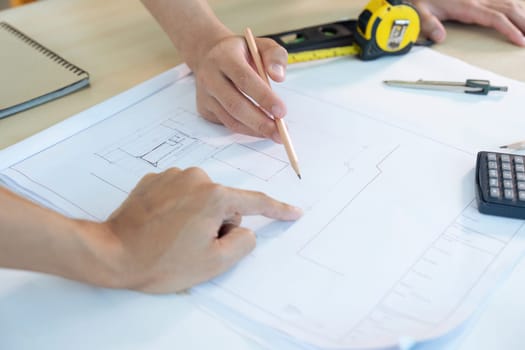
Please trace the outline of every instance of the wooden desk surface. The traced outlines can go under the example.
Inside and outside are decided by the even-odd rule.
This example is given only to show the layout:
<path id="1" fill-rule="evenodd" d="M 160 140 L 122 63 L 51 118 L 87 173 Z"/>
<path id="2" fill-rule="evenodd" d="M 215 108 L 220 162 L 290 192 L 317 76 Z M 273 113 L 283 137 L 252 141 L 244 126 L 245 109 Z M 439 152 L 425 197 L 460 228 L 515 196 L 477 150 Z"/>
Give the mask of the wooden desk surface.
<path id="1" fill-rule="evenodd" d="M 179 56 L 167 37 L 139 1 L 119 0 L 46 0 L 13 9 L 0 11 L 0 21 L 6 21 L 89 72 L 91 76 L 91 87 L 25 112 L 0 120 L 0 150 L 46 128 L 66 118 L 115 95 L 182 62 Z M 322 2 L 315 0 L 265 0 L 210 0 L 211 4 L 220 18 L 235 32 L 242 33 L 243 28 L 249 24 L 256 35 L 268 34 L 357 16 L 366 1 L 333 0 Z M 525 81 L 525 70 L 520 68 L 525 60 L 525 49 L 514 47 L 493 30 L 451 23 L 447 25 L 448 37 L 445 43 L 434 47 L 439 51 L 457 57 L 475 65 L 518 80 Z M 0 89 L 7 89 L 8 85 L 1 81 Z"/>

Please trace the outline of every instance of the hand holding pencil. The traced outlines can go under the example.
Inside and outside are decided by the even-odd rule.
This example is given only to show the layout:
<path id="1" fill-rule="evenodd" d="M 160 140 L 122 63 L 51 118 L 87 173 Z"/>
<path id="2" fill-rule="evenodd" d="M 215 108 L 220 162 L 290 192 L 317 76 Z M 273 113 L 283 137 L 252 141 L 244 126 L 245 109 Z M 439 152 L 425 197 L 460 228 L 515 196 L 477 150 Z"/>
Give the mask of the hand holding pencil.
<path id="1" fill-rule="evenodd" d="M 257 137 L 268 138 L 280 143 L 288 139 L 283 128 L 278 129 L 278 124 L 285 124 L 276 120 L 286 115 L 286 105 L 257 72 L 247 49 L 246 41 L 222 24 L 213 14 L 204 1 L 187 8 L 183 12 L 173 11 L 175 17 L 182 19 L 178 21 L 172 20 L 172 16 L 166 16 L 163 10 L 156 1 L 143 0 L 146 6 L 154 15 L 168 34 L 195 76 L 197 111 L 204 118 L 209 121 L 222 124 L 232 131 Z M 286 50 L 270 38 L 257 38 L 256 41 L 266 72 L 274 82 L 284 82 L 288 56 Z M 185 23 L 184 19 L 193 17 L 198 12 L 200 21 Z M 203 40 L 195 40 L 199 32 L 203 32 Z M 169 2 L 171 9 L 177 8 L 176 3 Z M 189 35 L 175 35 L 180 32 L 193 34 Z M 290 146 L 286 146 L 289 154 L 293 152 Z M 191 23 L 190 28 L 186 27 Z"/>
<path id="2" fill-rule="evenodd" d="M 281 118 L 273 117 L 274 119 L 282 141 L 285 147 L 288 158 L 289 158 L 290 164 L 296 173 L 300 180 L 301 178 L 297 157 L 286 126 Z M 265 81 L 268 86 L 270 86 L 270 83 L 262 62 L 255 40 L 250 28 L 245 28 L 245 38 L 252 58 L 256 67 L 258 73 L 261 78 Z"/>
<path id="3" fill-rule="evenodd" d="M 222 124 L 234 132 L 259 137 L 271 139 L 278 143 L 282 142 L 275 122 L 263 111 L 267 111 L 276 117 L 281 118 L 286 115 L 286 104 L 258 75 L 252 63 L 243 37 L 235 34 L 225 27 L 220 26 L 207 29 L 206 40 L 191 40 L 187 43 L 178 43 L 178 47 L 186 62 L 194 73 L 196 84 L 196 95 L 197 109 L 200 115 L 209 121 Z M 256 42 L 268 75 L 275 82 L 284 82 L 287 63 L 287 51 L 272 39 L 264 38 L 257 38 Z"/>

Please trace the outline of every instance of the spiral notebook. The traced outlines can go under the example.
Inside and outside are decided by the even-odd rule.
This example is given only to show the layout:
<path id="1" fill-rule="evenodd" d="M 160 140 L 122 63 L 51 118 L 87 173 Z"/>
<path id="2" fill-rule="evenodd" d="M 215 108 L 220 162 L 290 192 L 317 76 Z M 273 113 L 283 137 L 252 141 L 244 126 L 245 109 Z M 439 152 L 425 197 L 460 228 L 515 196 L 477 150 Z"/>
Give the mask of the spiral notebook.
<path id="1" fill-rule="evenodd" d="M 4 22 L 0 22 L 0 118 L 5 117 L 66 95 L 89 85 L 89 77 L 88 73 L 42 45 L 12 26 Z"/>

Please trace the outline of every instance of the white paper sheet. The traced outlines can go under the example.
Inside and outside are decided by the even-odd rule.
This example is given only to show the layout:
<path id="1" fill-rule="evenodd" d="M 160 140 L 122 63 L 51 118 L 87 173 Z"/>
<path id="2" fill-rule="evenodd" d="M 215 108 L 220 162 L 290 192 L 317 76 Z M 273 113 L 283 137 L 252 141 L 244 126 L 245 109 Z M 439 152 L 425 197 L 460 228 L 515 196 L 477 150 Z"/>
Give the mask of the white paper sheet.
<path id="1" fill-rule="evenodd" d="M 477 212 L 474 199 L 474 167 L 476 151 L 521 139 L 525 123 L 519 114 L 525 87 L 520 83 L 499 77 L 424 48 L 405 56 L 364 63 L 352 58 L 292 67 L 285 83 L 274 88 L 290 107 L 286 120 L 299 157 L 303 179 L 299 182 L 288 164 L 283 147 L 272 142 L 234 134 L 197 116 L 193 78 L 176 70 L 157 78 L 78 116 L 70 129 L 57 127 L 51 137 L 31 139 L 0 153 L 2 179 L 10 186 L 40 202 L 73 217 L 103 220 L 115 209 L 144 174 L 174 167 L 201 166 L 214 180 L 226 185 L 263 191 L 275 197 L 302 207 L 306 215 L 296 223 L 275 222 L 254 216 L 244 223 L 258 232 L 258 248 L 230 272 L 194 289 L 208 307 L 226 308 L 260 326 L 268 326 L 296 342 L 326 348 L 361 348 L 397 346 L 400 342 L 424 340 L 445 334 L 463 322 L 497 282 L 502 273 L 517 260 L 524 246 L 523 221 L 484 216 Z M 394 89 L 381 85 L 384 79 L 460 80 L 489 77 L 495 85 L 509 85 L 509 93 L 482 96 Z"/>

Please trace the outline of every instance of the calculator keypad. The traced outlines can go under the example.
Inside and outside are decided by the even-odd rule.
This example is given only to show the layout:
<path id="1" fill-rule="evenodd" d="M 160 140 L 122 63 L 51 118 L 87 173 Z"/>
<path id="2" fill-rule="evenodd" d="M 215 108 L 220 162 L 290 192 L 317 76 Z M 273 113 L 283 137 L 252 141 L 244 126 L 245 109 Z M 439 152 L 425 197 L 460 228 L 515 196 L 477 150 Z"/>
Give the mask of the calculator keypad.
<path id="1" fill-rule="evenodd" d="M 488 179 L 488 196 L 492 201 L 500 203 L 510 202 L 514 205 L 525 206 L 525 164 L 523 156 L 488 152 L 483 154 L 487 158 L 482 163 L 486 164 L 484 169 L 478 169 L 479 171 L 486 172 Z"/>

